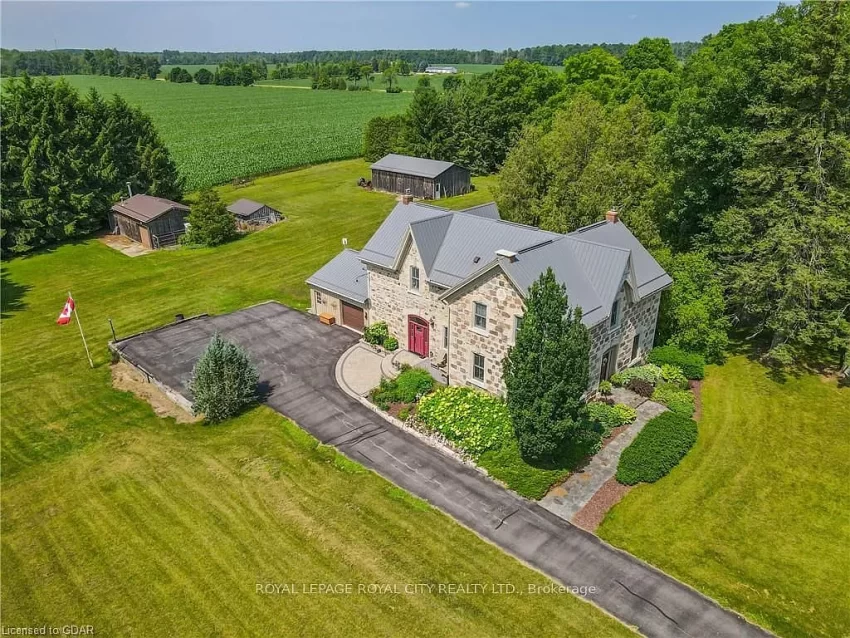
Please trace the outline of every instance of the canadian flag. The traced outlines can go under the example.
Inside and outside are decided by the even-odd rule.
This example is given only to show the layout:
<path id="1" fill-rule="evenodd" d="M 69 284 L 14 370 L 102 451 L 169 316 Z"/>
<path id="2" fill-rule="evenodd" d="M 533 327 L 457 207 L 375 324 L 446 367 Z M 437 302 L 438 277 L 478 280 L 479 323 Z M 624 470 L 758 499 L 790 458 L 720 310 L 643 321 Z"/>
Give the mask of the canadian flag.
<path id="1" fill-rule="evenodd" d="M 74 311 L 75 305 L 73 298 L 69 296 L 64 306 L 62 311 L 57 320 L 56 323 L 60 325 L 64 325 L 68 324 L 71 320 L 71 316 L 73 311 Z"/>

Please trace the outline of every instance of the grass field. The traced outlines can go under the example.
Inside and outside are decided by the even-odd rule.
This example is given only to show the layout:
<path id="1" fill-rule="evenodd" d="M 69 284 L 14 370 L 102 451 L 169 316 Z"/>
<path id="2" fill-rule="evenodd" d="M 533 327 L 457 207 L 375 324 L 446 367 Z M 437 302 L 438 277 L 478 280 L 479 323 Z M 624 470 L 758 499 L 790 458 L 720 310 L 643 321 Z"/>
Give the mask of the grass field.
<path id="1" fill-rule="evenodd" d="M 850 636 L 850 601 L 846 586 L 850 569 L 850 525 L 847 471 L 850 454 L 850 390 L 813 375 L 776 382 L 769 377 L 764 368 L 739 355 L 720 367 L 711 366 L 703 386 L 703 411 L 697 444 L 672 473 L 658 482 L 635 489 L 609 513 L 598 533 L 605 539 L 650 562 L 782 636 Z"/>
<path id="2" fill-rule="evenodd" d="M 0 544 L 4 627 L 92 623 L 100 636 L 511 636 L 528 635 L 623 636 L 630 632 L 602 612 L 572 596 L 420 595 L 392 594 L 260 595 L 256 583 L 513 583 L 521 587 L 544 579 L 422 502 L 325 447 L 269 409 L 261 406 L 222 426 L 206 427 L 157 418 L 147 404 L 111 388 L 106 344 L 110 316 L 122 336 L 170 321 L 175 313 L 224 312 L 271 298 L 302 307 L 309 301 L 304 279 L 340 249 L 343 235 L 356 247 L 362 246 L 394 204 L 391 196 L 363 191 L 354 184 L 368 164 L 357 159 L 259 179 L 250 187 L 221 189 L 227 200 L 251 196 L 285 212 L 289 220 L 216 249 L 182 249 L 129 258 L 92 239 L 2 263 L 2 513 Z M 67 290 L 72 290 L 95 358 L 96 368 L 89 370 L 75 326 L 54 325 Z M 475 195 L 446 201 L 459 208 L 486 199 L 486 181 Z"/>
<path id="3" fill-rule="evenodd" d="M 206 86 L 94 76 L 69 76 L 67 81 L 83 91 L 92 86 L 105 95 L 117 93 L 150 115 L 171 152 L 190 189 L 226 182 L 236 177 L 266 173 L 276 170 L 359 156 L 361 152 L 363 127 L 367 121 L 377 115 L 403 112 L 411 98 L 410 94 L 388 94 L 381 92 L 302 91 L 249 87 Z"/>

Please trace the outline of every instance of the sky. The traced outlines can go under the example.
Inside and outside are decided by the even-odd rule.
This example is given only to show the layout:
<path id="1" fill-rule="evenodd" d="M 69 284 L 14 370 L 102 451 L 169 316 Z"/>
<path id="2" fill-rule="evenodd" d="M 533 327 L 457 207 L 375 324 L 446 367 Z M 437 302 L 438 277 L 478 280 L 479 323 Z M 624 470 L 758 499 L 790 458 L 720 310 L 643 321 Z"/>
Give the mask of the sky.
<path id="1" fill-rule="evenodd" d="M 724 24 L 749 20 L 774 12 L 777 2 L 671 0 L 656 2 L 636 1 L 507 2 L 452 1 L 440 2 L 249 2 L 166 1 L 144 2 L 116 1 L 78 2 L 3 1 L 0 5 L 0 43 L 5 48 L 30 49 L 73 48 L 114 48 L 127 51 L 160 51 L 165 48 L 186 51 L 258 51 L 269 52 L 305 50 L 458 48 L 471 50 L 517 48 L 545 44 L 634 42 L 645 36 L 666 37 L 673 41 L 696 40 L 719 30 Z"/>

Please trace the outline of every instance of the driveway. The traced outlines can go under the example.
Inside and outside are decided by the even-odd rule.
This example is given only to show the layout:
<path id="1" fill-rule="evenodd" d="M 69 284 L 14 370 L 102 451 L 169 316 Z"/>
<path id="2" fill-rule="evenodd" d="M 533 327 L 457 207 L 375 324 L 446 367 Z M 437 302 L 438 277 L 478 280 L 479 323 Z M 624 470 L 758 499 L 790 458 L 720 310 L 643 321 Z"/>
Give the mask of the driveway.
<path id="1" fill-rule="evenodd" d="M 771 635 L 683 584 L 530 502 L 393 426 L 340 390 L 335 381 L 334 366 L 341 355 L 359 336 L 339 326 L 326 327 L 313 317 L 271 302 L 226 315 L 191 320 L 119 342 L 118 346 L 128 360 L 138 364 L 171 388 L 187 396 L 192 366 L 215 331 L 245 347 L 259 366 L 261 381 L 267 385 L 267 403 L 324 443 L 333 445 L 349 457 L 372 469 L 399 486 L 433 504 L 475 532 L 564 585 L 596 588 L 586 598 L 647 636 L 766 636 Z"/>

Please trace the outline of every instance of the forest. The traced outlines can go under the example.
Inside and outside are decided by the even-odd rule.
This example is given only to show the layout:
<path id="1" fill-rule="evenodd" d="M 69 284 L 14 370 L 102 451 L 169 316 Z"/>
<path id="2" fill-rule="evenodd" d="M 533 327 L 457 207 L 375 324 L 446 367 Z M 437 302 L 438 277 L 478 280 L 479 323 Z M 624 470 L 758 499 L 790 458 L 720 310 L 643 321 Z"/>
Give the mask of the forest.
<path id="1" fill-rule="evenodd" d="M 497 71 L 466 81 L 443 93 L 421 86 L 404 115 L 374 118 L 365 129 L 364 154 L 371 161 L 390 151 L 456 162 L 482 174 L 498 172 L 496 198 L 504 219 L 565 233 L 599 220 L 606 209 L 613 208 L 677 281 L 661 308 L 660 338 L 716 360 L 722 358 L 730 332 L 763 345 L 766 361 L 780 367 L 803 364 L 846 365 L 850 323 L 850 4 L 812 1 L 779 9 L 770 17 L 722 28 L 682 64 L 667 39 L 643 39 L 619 57 L 599 46 L 566 59 L 563 74 L 553 73 L 540 64 L 513 60 Z"/>

